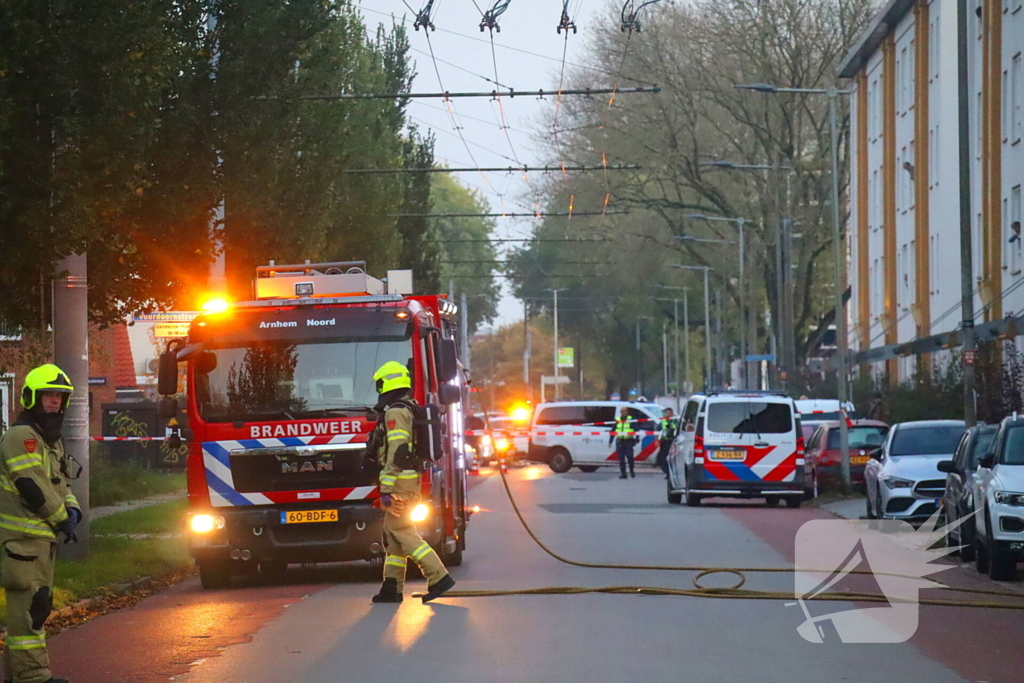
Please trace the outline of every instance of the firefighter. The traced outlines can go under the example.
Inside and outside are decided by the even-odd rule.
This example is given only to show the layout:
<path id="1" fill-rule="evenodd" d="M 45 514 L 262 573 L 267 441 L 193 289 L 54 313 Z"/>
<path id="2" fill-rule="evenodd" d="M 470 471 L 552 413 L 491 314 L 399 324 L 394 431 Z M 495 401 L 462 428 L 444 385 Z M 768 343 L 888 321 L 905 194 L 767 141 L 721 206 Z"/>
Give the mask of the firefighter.
<path id="1" fill-rule="evenodd" d="M 0 441 L 0 543 L 4 547 L 0 559 L 0 585 L 5 589 L 7 606 L 7 631 L 3 656 L 4 681 L 18 683 L 67 683 L 66 679 L 53 677 L 50 673 L 44 626 L 52 607 L 53 574 L 58 532 L 63 534 L 66 542 L 75 540 L 74 531 L 83 514 L 69 486 L 70 468 L 64 452 L 60 429 L 74 388 L 67 376 L 56 365 L 48 364 L 36 368 L 26 375 L 20 399 L 24 410 Z"/>
<path id="2" fill-rule="evenodd" d="M 428 590 L 421 600 L 426 603 L 441 596 L 456 584 L 435 551 L 420 535 L 411 519 L 411 513 L 419 501 L 421 488 L 419 471 L 420 461 L 415 452 L 414 436 L 414 416 L 416 407 L 410 394 L 412 384 L 408 369 L 399 362 L 391 361 L 379 367 L 373 378 L 380 397 L 376 407 L 379 417 L 372 440 L 377 446 L 377 460 L 382 468 L 379 477 L 382 508 L 385 512 L 383 537 L 386 550 L 381 590 L 372 599 L 374 603 L 395 603 L 402 602 L 407 560 L 411 557 L 428 581 Z"/>
<path id="3" fill-rule="evenodd" d="M 668 470 L 667 457 L 672 444 L 677 436 L 678 430 L 678 422 L 674 418 L 674 412 L 672 408 L 666 408 L 663 416 L 661 420 L 659 438 L 659 451 L 657 455 L 656 463 L 660 469 L 664 472 L 667 478 Z"/>
<path id="4" fill-rule="evenodd" d="M 609 446 L 614 440 L 620 468 L 620 479 L 627 479 L 627 460 L 629 469 L 629 476 L 635 478 L 634 463 L 634 447 L 637 440 L 637 432 L 629 416 L 627 406 L 622 406 L 609 439 Z"/>

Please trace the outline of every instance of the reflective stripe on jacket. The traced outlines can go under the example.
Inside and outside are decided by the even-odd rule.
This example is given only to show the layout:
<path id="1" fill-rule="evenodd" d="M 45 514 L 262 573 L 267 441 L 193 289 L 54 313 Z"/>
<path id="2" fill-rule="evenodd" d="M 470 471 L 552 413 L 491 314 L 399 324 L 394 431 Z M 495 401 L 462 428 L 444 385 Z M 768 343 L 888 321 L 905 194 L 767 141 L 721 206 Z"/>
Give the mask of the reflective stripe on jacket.
<path id="1" fill-rule="evenodd" d="M 0 544 L 15 539 L 43 539 L 56 541 L 55 527 L 68 517 L 67 507 L 78 507 L 77 501 L 71 492 L 69 482 L 61 465 L 65 457 L 62 440 L 49 446 L 31 425 L 15 424 L 0 439 Z M 31 509 L 16 484 L 20 479 L 27 479 L 34 483 L 42 494 L 42 506 Z"/>
<path id="2" fill-rule="evenodd" d="M 634 420 L 628 418 L 624 419 L 620 418 L 616 418 L 615 427 L 613 433 L 615 438 L 623 440 L 632 440 L 636 438 L 636 430 L 633 426 Z"/>

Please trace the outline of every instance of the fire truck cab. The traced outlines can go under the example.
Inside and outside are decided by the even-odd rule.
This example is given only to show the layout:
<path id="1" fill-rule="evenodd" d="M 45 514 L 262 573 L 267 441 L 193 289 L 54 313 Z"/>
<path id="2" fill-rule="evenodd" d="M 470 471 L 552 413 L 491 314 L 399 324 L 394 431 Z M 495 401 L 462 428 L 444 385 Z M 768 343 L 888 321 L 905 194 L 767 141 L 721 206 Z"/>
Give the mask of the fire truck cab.
<path id="1" fill-rule="evenodd" d="M 364 453 L 376 419 L 372 409 L 378 400 L 372 376 L 380 364 L 397 360 L 411 369 L 414 399 L 425 408 L 431 459 L 422 461 L 422 504 L 412 512 L 420 531 L 449 566 L 461 563 L 468 517 L 461 403 L 463 388 L 456 351 L 456 307 L 443 296 L 412 296 L 409 271 L 391 271 L 386 282 L 367 275 L 363 261 L 279 266 L 258 267 L 254 299 L 200 315 L 192 322 L 187 339 L 174 341 L 161 358 L 160 391 L 172 405 L 178 390 L 179 363 L 185 363 L 189 451 L 187 463 L 189 545 L 206 588 L 226 586 L 233 575 L 283 571 L 289 563 L 314 563 L 358 560 L 383 561 L 377 464 Z M 169 417 L 175 405 L 160 410 Z"/>

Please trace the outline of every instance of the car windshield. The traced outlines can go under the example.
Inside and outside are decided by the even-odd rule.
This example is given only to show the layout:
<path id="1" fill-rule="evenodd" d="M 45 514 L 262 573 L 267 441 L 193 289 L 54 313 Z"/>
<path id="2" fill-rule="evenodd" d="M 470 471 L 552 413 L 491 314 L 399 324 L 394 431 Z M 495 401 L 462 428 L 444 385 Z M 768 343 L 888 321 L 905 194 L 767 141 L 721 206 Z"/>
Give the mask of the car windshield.
<path id="1" fill-rule="evenodd" d="M 960 425 L 930 425 L 922 426 L 903 427 L 898 429 L 892 440 L 890 448 L 890 456 L 937 455 L 950 455 L 954 453 L 964 432 L 964 427 Z"/>
<path id="2" fill-rule="evenodd" d="M 995 429 L 979 432 L 972 446 L 969 453 L 968 469 L 972 470 L 976 469 L 979 457 L 988 452 L 996 433 Z"/>
<path id="3" fill-rule="evenodd" d="M 755 401 L 728 401 L 724 402 L 712 402 L 708 407 L 707 428 L 710 432 L 738 434 L 770 434 L 785 433 L 794 430 L 792 412 L 789 405 L 782 403 L 774 403 Z"/>
<path id="4" fill-rule="evenodd" d="M 1024 465 L 1024 428 L 1019 427 L 1009 428 L 1003 449 L 1002 457 L 999 463 L 1009 465 Z"/>
<path id="5" fill-rule="evenodd" d="M 299 327 L 285 326 L 291 320 L 282 320 L 274 327 L 257 327 L 254 321 L 240 321 L 222 335 L 211 335 L 203 341 L 204 349 L 194 361 L 196 394 L 200 415 L 209 422 L 239 422 L 259 420 L 288 420 L 358 414 L 378 400 L 373 378 L 376 369 L 388 361 L 397 361 L 408 366 L 412 361 L 411 326 L 389 324 L 395 317 L 389 312 L 383 324 L 367 311 L 353 315 L 338 311 L 316 318 L 332 321 L 334 329 L 324 330 L 325 325 L 306 330 L 300 325 L 311 315 L 305 314 L 298 319 Z"/>
<path id="6" fill-rule="evenodd" d="M 881 446 L 888 431 L 888 427 L 878 426 L 855 426 L 848 429 L 849 447 L 857 449 L 874 448 Z M 840 449 L 840 432 L 839 428 L 830 429 L 827 449 Z"/>

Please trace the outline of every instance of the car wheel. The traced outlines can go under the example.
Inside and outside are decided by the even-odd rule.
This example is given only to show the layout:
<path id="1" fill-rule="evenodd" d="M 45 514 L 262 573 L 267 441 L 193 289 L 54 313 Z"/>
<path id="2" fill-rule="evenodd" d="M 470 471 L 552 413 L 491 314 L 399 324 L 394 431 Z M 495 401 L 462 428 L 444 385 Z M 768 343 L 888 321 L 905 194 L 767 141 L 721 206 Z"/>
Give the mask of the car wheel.
<path id="1" fill-rule="evenodd" d="M 816 471 L 815 469 L 812 473 L 811 487 L 804 490 L 804 500 L 812 500 L 818 497 L 818 483 Z"/>
<path id="2" fill-rule="evenodd" d="M 549 451 L 548 463 L 552 471 L 559 474 L 567 472 L 572 468 L 572 459 L 568 451 L 560 447 L 556 447 Z"/>
<path id="3" fill-rule="evenodd" d="M 800 496 L 788 496 L 785 500 L 786 504 L 789 509 L 796 509 L 801 507 L 803 500 Z"/>
<path id="4" fill-rule="evenodd" d="M 976 557 L 975 562 L 977 571 L 981 574 L 988 574 L 990 570 L 990 566 L 989 549 L 982 539 L 980 535 L 977 535 L 974 542 L 975 552 Z"/>
<path id="5" fill-rule="evenodd" d="M 225 588 L 230 586 L 232 573 L 230 562 L 225 560 L 206 559 L 197 561 L 200 575 L 201 584 L 204 589 L 218 589 Z"/>
<path id="6" fill-rule="evenodd" d="M 597 466 L 588 465 L 584 466 L 579 466 L 580 470 L 585 473 L 591 473 L 595 472 L 600 468 Z"/>
<path id="7" fill-rule="evenodd" d="M 667 499 L 668 503 L 673 505 L 677 505 L 681 504 L 682 500 L 682 493 L 678 492 L 672 492 L 671 481 L 666 481 L 667 495 Z"/>
<path id="8" fill-rule="evenodd" d="M 686 505 L 690 507 L 698 507 L 701 503 L 701 496 L 698 494 L 690 491 L 688 483 L 688 479 L 684 472 L 684 490 L 683 495 L 685 498 Z"/>
<path id="9" fill-rule="evenodd" d="M 443 563 L 448 567 L 453 567 L 461 566 L 463 562 L 463 551 L 462 546 L 458 543 L 456 543 L 456 549 L 449 553 L 445 553 L 442 559 Z"/>
<path id="10" fill-rule="evenodd" d="M 1011 581 L 1015 579 L 1016 573 L 1016 557 L 1012 554 L 1000 548 L 998 544 L 993 543 L 989 545 L 990 559 L 990 576 L 993 580 L 1002 581 Z"/>
<path id="11" fill-rule="evenodd" d="M 975 534 L 973 531 L 974 523 L 974 519 L 968 519 L 963 521 L 958 529 L 958 537 L 961 548 L 959 552 L 961 560 L 965 562 L 970 562 L 974 561 L 976 557 Z"/>
<path id="12" fill-rule="evenodd" d="M 781 496 L 775 495 L 765 495 L 765 502 L 768 507 L 774 507 L 778 505 L 781 501 Z"/>
<path id="13" fill-rule="evenodd" d="M 961 530 L 962 526 L 955 529 L 948 528 L 951 522 L 955 522 L 957 518 L 955 516 L 951 519 L 947 516 L 946 524 L 947 528 L 945 535 L 945 547 L 952 549 L 949 553 L 951 555 L 958 555 L 962 551 L 957 547 L 962 545 L 960 538 L 962 534 Z"/>

